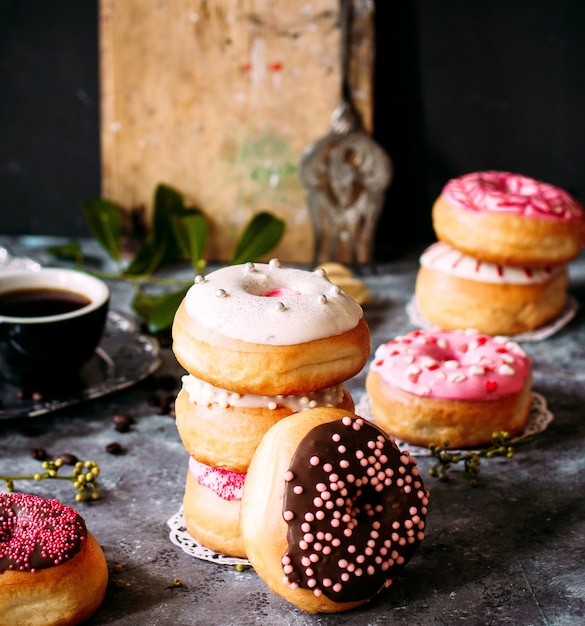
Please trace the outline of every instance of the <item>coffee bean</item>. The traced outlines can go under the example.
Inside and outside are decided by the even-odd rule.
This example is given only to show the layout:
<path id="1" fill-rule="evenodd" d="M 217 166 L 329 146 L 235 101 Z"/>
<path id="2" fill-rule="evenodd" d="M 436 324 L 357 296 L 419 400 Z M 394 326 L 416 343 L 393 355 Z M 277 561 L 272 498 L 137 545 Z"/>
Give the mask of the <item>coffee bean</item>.
<path id="1" fill-rule="evenodd" d="M 112 442 L 105 447 L 107 453 L 114 455 L 120 455 L 125 453 L 125 449 L 117 442 Z"/>
<path id="2" fill-rule="evenodd" d="M 30 451 L 31 456 L 36 460 L 41 461 L 47 460 L 48 456 L 47 451 L 43 448 L 32 448 Z"/>
<path id="3" fill-rule="evenodd" d="M 71 466 L 75 465 L 78 461 L 79 460 L 77 456 L 73 454 L 67 453 L 63 453 L 65 454 L 60 455 L 60 457 L 65 465 L 69 465 Z"/>
<path id="4" fill-rule="evenodd" d="M 114 427 L 118 432 L 128 432 L 131 428 L 135 421 L 133 417 L 126 413 L 121 413 L 115 415 L 113 419 Z"/>

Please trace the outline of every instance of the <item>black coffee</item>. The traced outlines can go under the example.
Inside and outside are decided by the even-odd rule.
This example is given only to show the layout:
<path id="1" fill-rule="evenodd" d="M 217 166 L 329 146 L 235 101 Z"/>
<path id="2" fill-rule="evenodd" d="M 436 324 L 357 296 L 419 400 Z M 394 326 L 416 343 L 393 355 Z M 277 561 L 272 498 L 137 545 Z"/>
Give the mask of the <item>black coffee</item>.
<path id="1" fill-rule="evenodd" d="M 89 304 L 91 300 L 84 295 L 66 290 L 47 288 L 32 288 L 30 289 L 22 289 L 0 294 L 0 315 L 15 317 L 37 317 L 57 315 L 77 310 Z"/>

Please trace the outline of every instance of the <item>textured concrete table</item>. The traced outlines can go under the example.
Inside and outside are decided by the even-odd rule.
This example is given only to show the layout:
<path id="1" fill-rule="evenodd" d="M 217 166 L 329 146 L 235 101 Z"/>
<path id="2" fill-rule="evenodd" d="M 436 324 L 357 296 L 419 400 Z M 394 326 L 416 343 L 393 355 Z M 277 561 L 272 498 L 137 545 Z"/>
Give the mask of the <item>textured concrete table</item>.
<path id="1" fill-rule="evenodd" d="M 426 540 L 394 585 L 372 602 L 352 612 L 335 615 L 306 615 L 270 592 L 252 569 L 241 570 L 192 558 L 170 542 L 167 521 L 180 508 L 188 459 L 171 416 L 158 414 L 149 401 L 153 392 L 145 382 L 115 393 L 41 417 L 0 420 L 0 473 L 28 473 L 38 468 L 38 462 L 31 458 L 30 448 L 45 448 L 53 457 L 67 452 L 95 460 L 100 464 L 102 500 L 88 504 L 75 504 L 73 487 L 50 481 L 17 484 L 21 489 L 56 497 L 78 508 L 103 547 L 112 573 L 106 599 L 89 624 L 167 625 L 237 625 L 452 624 L 460 622 L 475 624 L 574 625 L 585 621 L 585 314 L 581 309 L 567 327 L 545 341 L 522 344 L 534 360 L 534 388 L 545 396 L 554 419 L 545 432 L 518 448 L 513 460 L 492 459 L 482 463 L 479 487 L 470 487 L 457 466 L 452 471 L 449 483 L 426 477 L 431 499 Z M 413 327 L 404 309 L 412 294 L 417 266 L 416 255 L 382 267 L 379 275 L 366 278 L 374 298 L 365 311 L 372 333 L 372 347 Z M 571 293 L 585 302 L 585 258 L 571 266 Z M 167 347 L 161 350 L 162 364 L 154 377 L 171 376 L 178 382 L 183 373 Z M 134 416 L 135 424 L 127 434 L 114 430 L 112 416 L 123 412 Z M 124 285 L 114 284 L 112 307 L 128 310 L 129 295 Z M 364 392 L 365 370 L 348 385 L 357 401 Z M 105 449 L 112 442 L 120 443 L 126 453 L 112 456 Z M 433 461 L 424 453 L 418 460 L 425 476 Z"/>

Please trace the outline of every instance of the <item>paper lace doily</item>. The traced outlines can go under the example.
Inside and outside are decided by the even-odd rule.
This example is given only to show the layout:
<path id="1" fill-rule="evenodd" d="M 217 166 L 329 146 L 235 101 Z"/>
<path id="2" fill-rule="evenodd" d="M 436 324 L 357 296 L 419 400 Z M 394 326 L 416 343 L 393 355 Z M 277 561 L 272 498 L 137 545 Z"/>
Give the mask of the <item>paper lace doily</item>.
<path id="1" fill-rule="evenodd" d="M 184 517 L 182 505 L 178 512 L 166 522 L 170 529 L 169 537 L 172 543 L 180 548 L 187 554 L 193 557 L 203 560 L 225 565 L 239 565 L 250 566 L 249 562 L 246 558 L 233 557 L 218 553 L 198 543 L 189 533 L 186 527 Z"/>
<path id="2" fill-rule="evenodd" d="M 541 341 L 551 336 L 568 324 L 570 320 L 574 317 L 579 307 L 579 304 L 575 297 L 569 294 L 567 300 L 563 309 L 557 317 L 538 329 L 521 333 L 506 335 L 512 340 L 520 342 L 525 341 Z M 415 296 L 413 296 L 406 306 L 406 311 L 412 324 L 424 330 L 439 330 L 439 327 L 428 320 L 421 314 Z"/>
<path id="3" fill-rule="evenodd" d="M 553 420 L 554 416 L 548 408 L 546 400 L 541 394 L 533 391 L 531 397 L 531 402 L 529 418 L 524 430 L 515 437 L 510 439 L 510 443 L 516 443 L 535 435 L 545 431 Z M 355 413 L 366 419 L 376 422 L 372 417 L 369 394 L 364 393 L 355 407 Z M 412 456 L 428 456 L 429 452 L 427 447 L 415 445 L 395 437 L 397 446 L 402 450 L 409 451 Z"/>

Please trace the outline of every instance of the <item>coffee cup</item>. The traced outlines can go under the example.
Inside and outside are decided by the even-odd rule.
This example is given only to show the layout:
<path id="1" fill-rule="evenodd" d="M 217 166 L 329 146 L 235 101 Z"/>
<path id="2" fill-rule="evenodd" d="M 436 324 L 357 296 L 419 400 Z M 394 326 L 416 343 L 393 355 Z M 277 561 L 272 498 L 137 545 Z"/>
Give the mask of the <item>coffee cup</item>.
<path id="1" fill-rule="evenodd" d="M 49 385 L 65 386 L 76 376 L 83 364 L 92 358 L 103 334 L 109 305 L 110 292 L 105 282 L 96 277 L 82 271 L 62 268 L 41 268 L 36 270 L 11 270 L 0 273 L 0 376 L 15 383 L 28 384 L 39 389 Z"/>

